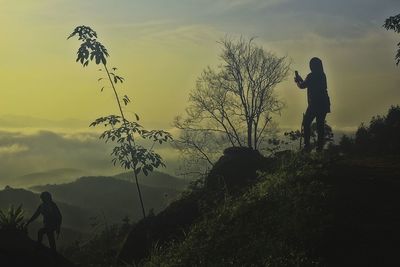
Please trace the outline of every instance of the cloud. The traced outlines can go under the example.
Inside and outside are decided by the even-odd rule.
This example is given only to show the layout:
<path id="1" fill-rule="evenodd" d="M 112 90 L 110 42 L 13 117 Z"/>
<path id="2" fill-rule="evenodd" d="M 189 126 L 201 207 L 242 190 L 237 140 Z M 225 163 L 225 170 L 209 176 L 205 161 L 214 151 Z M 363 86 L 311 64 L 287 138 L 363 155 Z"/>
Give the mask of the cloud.
<path id="1" fill-rule="evenodd" d="M 6 154 L 13 154 L 22 152 L 30 150 L 29 149 L 29 147 L 24 145 L 21 145 L 17 143 L 15 144 L 4 146 L 0 146 L 0 155 Z"/>
<path id="2" fill-rule="evenodd" d="M 281 4 L 291 0 L 218 0 L 220 1 L 215 1 L 215 2 L 223 4 L 229 7 L 234 7 L 236 8 L 248 6 L 255 8 L 263 8 L 274 5 Z"/>
<path id="3" fill-rule="evenodd" d="M 65 168 L 75 168 L 90 171 L 109 173 L 112 170 L 109 157 L 110 147 L 98 140 L 95 134 L 84 134 L 89 138 L 82 138 L 82 134 L 77 134 L 76 138 L 70 134 L 66 135 L 48 131 L 40 131 L 33 133 L 0 131 L 0 179 L 6 180 L 18 176 L 34 172 L 46 171 L 50 169 Z"/>
<path id="4" fill-rule="evenodd" d="M 118 173 L 125 170 L 117 166 L 113 166 L 110 155 L 112 148 L 112 144 L 106 144 L 101 140 L 98 139 L 98 133 L 88 132 L 71 132 L 37 131 L 28 133 L 20 131 L 0 131 L 0 185 L 6 185 L 12 178 L 32 173 L 43 172 L 56 169 L 77 169 L 95 175 L 106 175 Z M 155 148 L 163 157 L 168 165 L 174 166 L 177 157 L 168 145 Z M 163 169 L 160 171 L 167 171 Z"/>
<path id="5" fill-rule="evenodd" d="M 86 121 L 78 119 L 46 119 L 34 117 L 26 115 L 25 116 L 8 114 L 6 115 L 0 115 L 0 127 L 4 129 L 10 129 L 15 128 L 13 129 L 24 128 L 39 128 L 43 129 L 52 128 L 61 128 L 78 129 L 87 128 L 90 124 Z"/>

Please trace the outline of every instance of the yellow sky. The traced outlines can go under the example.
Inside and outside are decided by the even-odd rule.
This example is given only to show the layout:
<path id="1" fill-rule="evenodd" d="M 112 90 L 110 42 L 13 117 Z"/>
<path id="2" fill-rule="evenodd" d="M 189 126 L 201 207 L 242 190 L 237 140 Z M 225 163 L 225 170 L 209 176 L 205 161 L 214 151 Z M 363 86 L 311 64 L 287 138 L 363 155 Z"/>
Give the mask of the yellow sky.
<path id="1" fill-rule="evenodd" d="M 100 93 L 101 84 L 96 81 L 101 74 L 92 63 L 86 69 L 75 62 L 78 40 L 66 38 L 76 26 L 84 24 L 92 27 L 98 32 L 100 40 L 110 51 L 109 67 L 118 66 L 120 75 L 126 78 L 121 94 L 128 94 L 133 100 L 127 111 L 139 113 L 144 127 L 170 129 L 174 116 L 184 113 L 189 93 L 194 88 L 196 79 L 207 65 L 216 66 L 218 62 L 219 47 L 216 41 L 225 36 L 257 37 L 256 42 L 281 56 L 286 55 L 292 62 L 292 68 L 305 76 L 308 72 L 308 60 L 316 55 L 323 59 L 333 111 L 326 120 L 336 130 L 353 130 L 362 122 L 368 122 L 372 115 L 385 113 L 391 104 L 400 104 L 400 69 L 394 65 L 394 56 L 400 36 L 382 29 L 383 19 L 400 12 L 400 1 L 393 0 L 167 0 L 0 0 L 0 180 L 32 172 L 43 171 L 53 168 L 75 168 L 102 173 L 121 171 L 110 164 L 110 148 L 97 139 L 97 131 L 86 127 L 91 121 L 100 116 L 118 112 L 110 89 Z M 275 90 L 287 105 L 277 119 L 281 128 L 299 128 L 302 116 L 307 104 L 305 92 L 297 89 L 290 77 Z M 164 146 L 159 152 L 165 159 L 171 174 L 179 162 L 176 152 Z"/>
<path id="2" fill-rule="evenodd" d="M 75 62 L 75 52 L 79 44 L 76 40 L 65 40 L 76 25 L 85 24 L 92 26 L 98 32 L 100 39 L 110 51 L 109 65 L 119 67 L 119 73 L 127 79 L 122 89 L 134 100 L 128 111 L 140 113 L 145 126 L 169 128 L 173 117 L 184 112 L 189 91 L 194 87 L 196 78 L 206 66 L 217 64 L 218 46 L 216 41 L 226 34 L 258 37 L 258 42 L 281 55 L 286 55 L 293 60 L 293 68 L 306 75 L 308 59 L 316 54 L 324 60 L 333 104 L 331 123 L 340 127 L 353 127 L 375 114 L 384 112 L 390 104 L 400 103 L 400 95 L 397 89 L 400 82 L 398 72 L 392 60 L 397 37 L 381 29 L 381 14 L 372 24 L 371 30 L 355 35 L 352 29 L 342 29 L 346 33 L 341 36 L 340 31 L 331 25 L 323 29 L 333 36 L 323 36 L 326 32 L 308 27 L 310 21 L 305 20 L 294 27 L 304 27 L 302 35 L 292 35 L 286 24 L 271 16 L 275 24 L 265 25 L 256 20 L 256 16 L 261 16 L 258 10 L 250 8 L 258 5 L 267 11 L 291 1 L 266 1 L 271 5 L 260 5 L 260 1 L 234 1 L 218 0 L 214 8 L 208 6 L 213 2 L 205 1 L 204 10 L 193 10 L 181 3 L 201 5 L 200 1 L 171 1 L 168 7 L 154 1 L 116 1 L 112 3 L 105 1 L 32 1 L 0 1 L 1 63 L 0 116 L 17 115 L 54 120 L 75 119 L 90 121 L 100 115 L 117 112 L 110 91 L 101 94 L 99 89 L 103 86 L 96 81 L 101 74 L 93 64 L 84 69 Z M 287 105 L 280 120 L 281 126 L 297 126 L 306 104 L 303 92 L 296 91 L 290 79 L 278 87 L 278 92 Z M 332 18 L 340 28 L 340 18 Z M 282 20 L 286 17 L 283 11 Z M 321 12 L 325 12 L 321 5 Z M 237 20 L 231 21 L 236 16 Z"/>

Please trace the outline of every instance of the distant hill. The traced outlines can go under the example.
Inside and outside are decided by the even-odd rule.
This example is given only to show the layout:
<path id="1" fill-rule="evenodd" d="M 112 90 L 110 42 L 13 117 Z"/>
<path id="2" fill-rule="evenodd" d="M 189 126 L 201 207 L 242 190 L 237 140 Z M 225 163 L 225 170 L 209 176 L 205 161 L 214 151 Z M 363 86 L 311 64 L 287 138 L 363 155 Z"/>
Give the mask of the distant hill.
<path id="1" fill-rule="evenodd" d="M 135 220 L 141 218 L 141 213 L 137 191 L 135 184 L 122 179 L 117 179 L 110 177 L 83 177 L 70 183 L 55 185 L 34 186 L 31 189 L 35 191 L 48 191 L 54 195 L 59 201 L 67 203 L 71 205 L 78 206 L 97 214 L 102 218 L 103 217 L 110 222 L 120 222 L 126 215 Z M 156 213 L 162 210 L 178 195 L 179 191 L 171 188 L 142 185 L 141 189 L 147 213 L 152 208 Z"/>
<path id="2" fill-rule="evenodd" d="M 90 218 L 96 215 L 89 210 L 69 204 L 58 201 L 56 193 L 54 196 L 55 200 L 63 215 L 63 221 L 61 234 L 61 238 L 57 242 L 61 247 L 83 237 L 87 236 L 87 233 L 91 230 L 90 225 Z M 25 221 L 31 217 L 40 203 L 39 195 L 24 189 L 16 189 L 9 187 L 0 191 L 0 209 L 7 209 L 11 205 L 17 206 L 23 204 L 24 216 Z M 42 225 L 42 219 L 40 216 L 36 221 L 29 226 L 29 235 L 32 239 L 36 239 L 37 231 Z M 45 243 L 48 241 L 45 237 Z"/>
<path id="3" fill-rule="evenodd" d="M 54 184 L 61 184 L 73 182 L 81 177 L 91 176 L 92 172 L 71 168 L 61 168 L 40 172 L 30 173 L 25 175 L 6 180 L 2 183 L 15 187 L 22 187 L 27 188 L 39 185 Z M 139 175 L 139 183 L 146 186 L 157 187 L 163 187 L 178 190 L 184 190 L 188 186 L 189 182 L 183 179 L 175 177 L 165 173 L 154 171 L 147 176 Z M 129 181 L 133 181 L 132 173 L 124 172 L 126 173 L 121 173 L 114 176 L 109 176 L 120 180 Z"/>
<path id="4" fill-rule="evenodd" d="M 141 173 L 138 178 L 139 179 L 139 183 L 146 186 L 157 187 L 164 187 L 173 189 L 178 190 L 182 190 L 186 188 L 188 186 L 189 182 L 186 180 L 172 176 L 168 174 L 156 171 L 155 171 L 146 176 L 145 176 Z M 115 178 L 127 181 L 133 181 L 134 178 L 132 173 L 121 173 L 114 176 Z"/>
<path id="5" fill-rule="evenodd" d="M 49 170 L 44 172 L 40 172 L 32 173 L 10 179 L 6 183 L 11 186 L 16 187 L 25 187 L 27 188 L 35 185 L 42 184 L 48 184 L 53 183 L 51 184 L 57 183 L 57 184 L 69 182 L 73 181 L 80 177 L 90 175 L 90 172 L 77 169 L 69 168 L 62 168 L 58 169 Z"/>

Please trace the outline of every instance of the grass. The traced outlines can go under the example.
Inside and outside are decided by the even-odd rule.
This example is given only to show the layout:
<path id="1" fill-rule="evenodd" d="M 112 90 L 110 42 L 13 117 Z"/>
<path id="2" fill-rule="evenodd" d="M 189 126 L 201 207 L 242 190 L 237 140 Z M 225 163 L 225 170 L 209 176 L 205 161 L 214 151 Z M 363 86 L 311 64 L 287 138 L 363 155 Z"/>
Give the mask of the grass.
<path id="1" fill-rule="evenodd" d="M 324 231 L 329 225 L 331 215 L 324 206 L 329 195 L 329 188 L 324 181 L 324 169 L 328 163 L 325 158 L 316 156 L 306 156 L 299 154 L 290 154 L 273 173 L 261 173 L 258 182 L 238 197 L 226 196 L 217 207 L 204 214 L 201 219 L 196 222 L 182 240 L 174 240 L 162 247 L 155 248 L 148 259 L 142 264 L 145 266 L 317 266 L 322 265 L 322 261 L 314 249 L 322 239 Z"/>

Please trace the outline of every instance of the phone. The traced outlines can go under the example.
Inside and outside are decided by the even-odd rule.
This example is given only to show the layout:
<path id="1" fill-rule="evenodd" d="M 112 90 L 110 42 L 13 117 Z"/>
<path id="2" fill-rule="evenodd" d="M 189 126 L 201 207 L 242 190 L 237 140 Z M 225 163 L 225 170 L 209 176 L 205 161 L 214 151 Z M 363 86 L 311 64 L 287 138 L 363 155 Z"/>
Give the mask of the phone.
<path id="1" fill-rule="evenodd" d="M 295 82 L 300 82 L 302 79 L 299 74 L 298 71 L 295 71 Z"/>

